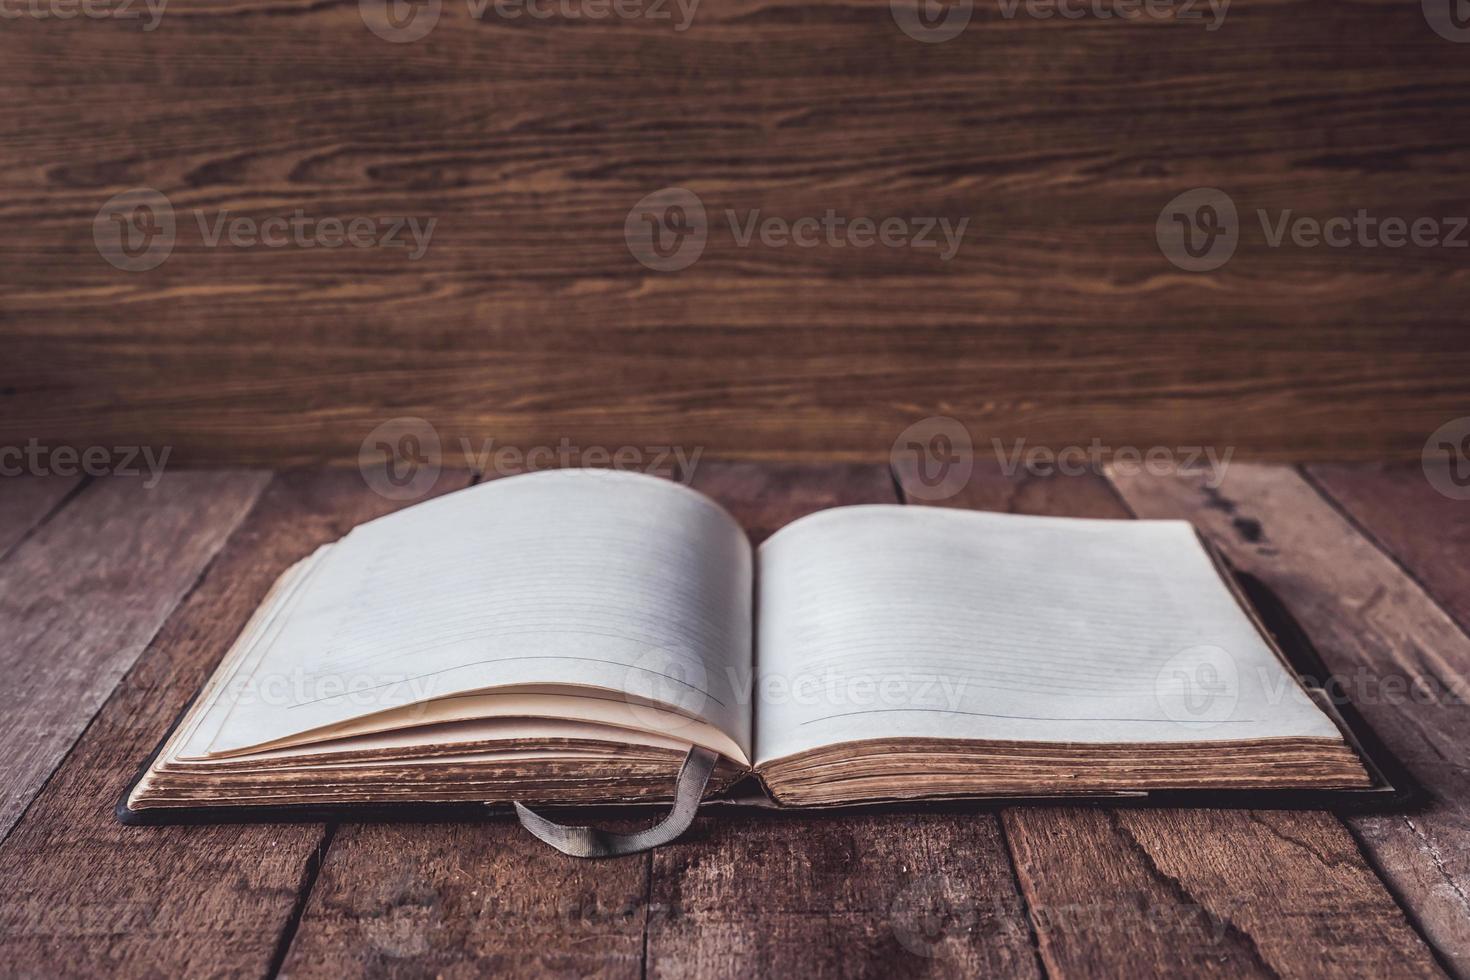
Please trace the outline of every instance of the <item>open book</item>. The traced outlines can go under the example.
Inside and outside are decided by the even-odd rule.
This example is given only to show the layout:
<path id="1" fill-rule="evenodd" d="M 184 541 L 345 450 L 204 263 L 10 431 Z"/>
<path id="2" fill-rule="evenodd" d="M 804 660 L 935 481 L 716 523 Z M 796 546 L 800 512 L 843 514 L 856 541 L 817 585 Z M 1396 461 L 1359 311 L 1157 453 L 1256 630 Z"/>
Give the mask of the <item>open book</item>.
<path id="1" fill-rule="evenodd" d="M 691 745 L 719 756 L 706 792 L 717 797 L 746 775 L 778 806 L 800 806 L 947 797 L 1046 796 L 1189 788 L 1353 788 L 1371 780 L 1337 725 L 1306 693 L 1188 523 L 1013 516 L 912 506 L 843 506 L 797 520 L 753 550 L 739 524 L 711 499 L 669 480 L 611 471 L 559 470 L 492 481 L 368 522 L 285 572 L 125 800 L 127 810 L 448 801 L 609 802 L 665 799 Z"/>

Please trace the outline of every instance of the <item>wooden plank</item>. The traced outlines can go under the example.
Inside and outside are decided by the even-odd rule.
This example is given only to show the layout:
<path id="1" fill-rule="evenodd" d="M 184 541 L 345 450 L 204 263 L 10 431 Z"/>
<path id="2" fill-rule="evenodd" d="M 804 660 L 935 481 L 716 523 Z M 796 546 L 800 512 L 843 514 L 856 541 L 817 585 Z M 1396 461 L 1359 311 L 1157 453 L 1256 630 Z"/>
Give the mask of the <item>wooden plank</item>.
<path id="1" fill-rule="evenodd" d="M 765 976 L 838 977 L 879 970 L 890 975 L 1038 976 L 1038 967 L 997 821 L 992 814 L 761 815 L 705 813 L 683 841 L 653 853 L 647 948 L 648 976 Z M 894 488 L 885 467 L 776 466 L 704 463 L 693 483 L 737 514 L 758 538 L 812 510 L 843 504 L 894 502 Z"/>
<path id="2" fill-rule="evenodd" d="M 1470 639 L 1425 591 L 1290 468 L 1233 463 L 1219 488 L 1212 490 L 1196 475 L 1111 474 L 1115 485 L 1138 516 L 1186 518 L 1203 528 L 1238 566 L 1258 576 L 1277 593 L 1313 638 L 1329 668 L 1376 733 L 1433 795 L 1432 801 L 1415 812 L 1349 818 L 1349 822 L 1383 879 L 1394 890 L 1455 975 L 1470 976 L 1470 774 L 1463 764 L 1463 746 L 1470 742 L 1470 709 L 1464 697 L 1464 678 L 1470 674 Z"/>
<path id="3" fill-rule="evenodd" d="M 0 689 L 0 743 L 8 746 L 0 765 L 0 840 L 4 837 L 123 676 L 252 505 L 268 479 L 267 474 L 234 472 L 193 473 L 169 472 L 151 488 L 141 479 L 114 477 L 93 482 L 53 520 L 20 544 L 0 567 L 0 634 L 8 639 L 0 650 L 0 674 L 8 679 Z"/>
<path id="4" fill-rule="evenodd" d="M 1317 976 L 1329 971 L 1431 975 L 1438 973 L 1432 959 L 1361 856 L 1350 834 L 1333 815 L 1315 811 L 1263 813 L 1238 810 L 1140 810 L 1089 808 L 1009 808 L 1001 815 L 1050 976 Z M 994 462 L 979 462 L 964 487 L 938 505 L 1017 513 L 1080 517 L 1127 518 L 1131 514 L 1099 475 L 1031 477 L 1024 470 L 1009 476 Z M 896 467 L 901 487 L 915 487 L 911 458 Z"/>
<path id="5" fill-rule="evenodd" d="M 27 475 L 0 479 L 0 558 L 4 557 L 40 523 L 47 519 L 81 483 L 81 477 L 39 476 Z"/>
<path id="6" fill-rule="evenodd" d="M 1308 478 L 1351 517 L 1364 533 L 1399 562 L 1463 628 L 1470 631 L 1470 565 L 1463 559 L 1470 554 L 1470 503 L 1438 493 L 1419 465 L 1381 466 L 1320 464 L 1306 467 Z"/>
<path id="7" fill-rule="evenodd" d="M 1024 906 L 1010 868 L 1000 828 L 993 814 L 769 815 L 736 813 L 703 815 L 685 840 L 653 853 L 647 957 L 648 976 L 659 978 L 764 976 L 837 977 L 880 974 L 887 976 L 1040 977 Z"/>
<path id="8" fill-rule="evenodd" d="M 1441 977 L 1433 956 L 1365 862 L 1352 837 L 1331 814 L 1291 811 L 1039 809 L 1006 811 L 1006 827 L 1037 926 L 1049 976 L 1216 976 L 1317 977 L 1335 975 Z"/>
<path id="9" fill-rule="evenodd" d="M 208 571 L 104 705 L 71 754 L 0 849 L 0 955 L 9 972 L 39 976 L 233 976 L 266 974 L 305 881 L 309 879 L 326 832 L 320 825 L 125 828 L 115 822 L 112 807 L 139 767 L 190 701 L 280 572 L 317 546 L 396 506 L 369 491 L 356 470 L 278 475 Z M 124 521 L 112 521 L 108 533 L 124 534 Z M 226 494 L 228 481 L 218 478 L 215 493 Z"/>
<path id="10" fill-rule="evenodd" d="M 0 441 L 168 442 L 177 462 L 351 459 L 366 433 L 387 415 L 424 415 L 451 436 L 494 437 L 513 444 L 679 444 L 746 459 L 763 454 L 879 459 L 907 422 L 942 410 L 989 434 L 1062 444 L 1084 430 L 1114 445 L 1230 444 L 1293 457 L 1418 453 L 1425 432 L 1463 408 L 1469 375 L 1462 248 L 1272 247 L 1256 216 L 1448 218 L 1463 212 L 1470 69 L 1462 47 L 1436 36 L 1413 3 L 1300 3 L 1236 0 L 1223 24 L 1007 16 L 994 4 L 978 4 L 969 30 L 940 45 L 905 38 L 886 0 L 733 0 L 702 4 L 687 32 L 658 20 L 469 18 L 465 3 L 446 2 L 432 33 L 417 44 L 388 44 L 364 28 L 357 3 L 173 0 L 159 29 L 21 16 L 0 33 L 0 129 L 5 180 Z M 401 248 L 239 248 L 206 244 L 220 217 L 293 217 L 298 208 L 308 219 L 404 216 L 440 220 L 422 259 Z M 948 263 L 933 248 L 740 246 L 728 219 L 823 217 L 828 209 L 845 219 L 920 216 L 970 224 Z M 1235 199 L 1243 227 L 1234 259 L 1213 273 L 1182 273 L 1162 257 L 1154 227 L 1166 202 L 1193 187 L 1221 187 Z M 632 257 L 622 234 L 630 209 L 647 193 L 677 184 L 701 195 L 712 228 L 702 258 L 682 273 L 654 273 Z M 94 248 L 93 221 L 112 195 L 144 185 L 172 199 L 179 240 L 167 262 L 149 273 L 113 269 Z M 56 79 L 85 64 L 87 99 Z"/>
<path id="11" fill-rule="evenodd" d="M 582 976 L 637 978 L 641 973 L 648 861 L 645 855 L 593 863 L 565 857 L 530 837 L 514 820 L 477 824 L 344 825 L 337 830 L 281 971 L 284 976 L 334 978 L 351 975 Z"/>

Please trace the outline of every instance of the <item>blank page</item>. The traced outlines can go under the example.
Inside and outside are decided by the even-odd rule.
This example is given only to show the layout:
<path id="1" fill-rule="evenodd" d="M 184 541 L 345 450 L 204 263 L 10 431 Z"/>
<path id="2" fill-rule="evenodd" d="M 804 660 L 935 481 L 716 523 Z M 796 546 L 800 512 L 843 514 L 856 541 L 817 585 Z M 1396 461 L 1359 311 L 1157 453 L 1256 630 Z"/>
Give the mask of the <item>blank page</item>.
<path id="1" fill-rule="evenodd" d="M 1301 736 L 1340 739 L 1340 733 L 1287 672 L 1217 573 L 1189 523 L 1032 517 L 908 506 L 856 506 L 825 511 L 793 523 L 769 539 L 758 552 L 757 764 L 833 743 L 880 738 L 959 739 L 1054 742 L 1190 742 Z"/>
<path id="2" fill-rule="evenodd" d="M 737 681 L 751 670 L 752 555 L 741 527 L 712 501 L 676 483 L 644 475 L 594 470 L 559 470 L 497 480 L 424 503 L 358 527 L 320 556 L 200 724 L 191 751 L 226 752 L 434 698 L 490 689 L 568 685 L 636 703 L 659 702 L 716 726 L 749 752 L 749 711 L 736 695 Z"/>

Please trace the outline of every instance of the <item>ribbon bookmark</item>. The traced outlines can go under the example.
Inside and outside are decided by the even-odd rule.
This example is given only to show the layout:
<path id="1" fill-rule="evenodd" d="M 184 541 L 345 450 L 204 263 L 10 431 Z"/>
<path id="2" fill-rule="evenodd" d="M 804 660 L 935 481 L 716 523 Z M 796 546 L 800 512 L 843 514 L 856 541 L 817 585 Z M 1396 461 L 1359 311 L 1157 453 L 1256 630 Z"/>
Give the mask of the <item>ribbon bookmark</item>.
<path id="1" fill-rule="evenodd" d="M 683 833 L 692 823 L 707 784 L 718 759 L 717 754 L 705 748 L 692 746 L 677 777 L 673 807 L 664 819 L 652 827 L 631 833 L 621 834 L 584 826 L 568 826 L 549 821 L 518 802 L 514 804 L 521 825 L 534 836 L 562 853 L 578 858 L 603 858 L 638 853 L 673 841 Z"/>

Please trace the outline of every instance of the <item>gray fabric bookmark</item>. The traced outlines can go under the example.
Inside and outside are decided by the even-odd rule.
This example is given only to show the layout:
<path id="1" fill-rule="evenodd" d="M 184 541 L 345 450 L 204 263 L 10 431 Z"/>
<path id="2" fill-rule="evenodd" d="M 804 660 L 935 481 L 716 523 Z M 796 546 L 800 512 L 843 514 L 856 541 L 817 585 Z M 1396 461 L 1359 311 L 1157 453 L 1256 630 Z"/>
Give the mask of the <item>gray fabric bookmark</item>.
<path id="1" fill-rule="evenodd" d="M 677 778 L 673 807 L 665 818 L 653 827 L 627 834 L 614 833 L 590 827 L 562 825 L 545 819 L 517 801 L 514 805 L 521 825 L 534 836 L 562 853 L 579 858 L 613 857 L 641 852 L 673 841 L 689 827 L 695 816 L 706 786 L 718 759 L 717 753 L 693 745 L 684 761 Z"/>

